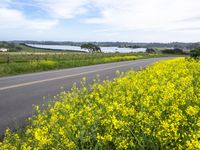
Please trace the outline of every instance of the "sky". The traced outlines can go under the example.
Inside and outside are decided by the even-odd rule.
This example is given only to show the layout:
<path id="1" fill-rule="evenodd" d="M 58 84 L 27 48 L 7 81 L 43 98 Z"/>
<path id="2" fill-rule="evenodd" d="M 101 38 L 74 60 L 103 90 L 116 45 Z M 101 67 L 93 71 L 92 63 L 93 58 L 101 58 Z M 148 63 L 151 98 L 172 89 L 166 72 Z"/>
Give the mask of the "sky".
<path id="1" fill-rule="evenodd" d="M 138 42 L 200 42 L 200 0 L 0 0 L 0 40 L 6 41 L 7 40 L 31 40 L 70 41 L 115 41 Z"/>

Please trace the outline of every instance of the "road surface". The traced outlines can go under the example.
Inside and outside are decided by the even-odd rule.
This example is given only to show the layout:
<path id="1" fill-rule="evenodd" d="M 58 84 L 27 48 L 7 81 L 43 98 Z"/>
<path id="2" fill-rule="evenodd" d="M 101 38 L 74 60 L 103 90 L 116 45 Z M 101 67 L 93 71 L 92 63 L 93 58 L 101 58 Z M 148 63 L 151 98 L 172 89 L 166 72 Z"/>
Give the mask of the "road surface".
<path id="1" fill-rule="evenodd" d="M 26 125 L 26 118 L 30 117 L 33 113 L 34 109 L 33 110 L 33 105 L 41 105 L 45 102 L 51 100 L 53 96 L 57 95 L 59 92 L 62 86 L 66 92 L 70 90 L 74 82 L 80 83 L 83 77 L 87 78 L 88 83 L 92 83 L 92 81 L 96 76 L 98 74 L 101 80 L 107 79 L 111 80 L 116 77 L 116 70 L 120 71 L 125 72 L 133 68 L 138 70 L 147 66 L 154 62 L 161 60 L 170 59 L 168 58 L 162 58 L 157 58 L 143 59 L 131 61 L 118 62 L 114 63 L 104 64 L 88 66 L 61 70 L 51 71 L 21 75 L 10 77 L 6 77 L 0 78 L 0 137 L 5 133 L 6 128 L 14 129 Z M 44 96 L 47 98 L 44 101 Z"/>

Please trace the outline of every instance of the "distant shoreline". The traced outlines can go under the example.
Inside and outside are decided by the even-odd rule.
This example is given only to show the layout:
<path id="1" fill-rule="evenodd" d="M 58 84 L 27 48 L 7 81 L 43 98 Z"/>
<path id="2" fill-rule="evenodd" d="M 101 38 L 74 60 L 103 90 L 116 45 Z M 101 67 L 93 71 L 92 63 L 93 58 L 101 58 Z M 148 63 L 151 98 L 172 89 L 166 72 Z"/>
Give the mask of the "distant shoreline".
<path id="1" fill-rule="evenodd" d="M 63 51 L 65 52 L 68 51 L 68 52 L 81 52 L 81 53 L 86 53 L 86 51 L 79 51 L 79 50 L 68 50 L 68 49 L 53 49 L 53 48 L 41 48 L 41 47 L 31 46 L 31 45 L 34 45 L 34 44 L 29 45 L 25 43 L 20 45 L 28 46 L 26 46 L 31 48 L 37 48 L 37 49 L 41 49 L 41 50 L 55 50 L 55 51 L 60 51 L 60 52 L 63 52 Z M 44 45 L 44 44 L 35 44 L 35 45 Z M 46 44 L 45 45 L 46 45 Z"/>
<path id="2" fill-rule="evenodd" d="M 80 46 L 63 45 L 56 45 L 40 44 L 26 44 L 26 46 L 30 46 L 29 47 L 42 49 L 51 50 L 68 51 L 73 52 L 71 51 L 76 52 L 87 52 L 87 50 L 82 50 Z M 139 52 L 145 52 L 146 50 L 146 48 L 141 48 L 125 47 L 120 47 L 114 46 L 110 47 L 102 46 L 100 47 L 102 52 L 107 53 L 115 53 L 117 52 L 122 53 Z"/>

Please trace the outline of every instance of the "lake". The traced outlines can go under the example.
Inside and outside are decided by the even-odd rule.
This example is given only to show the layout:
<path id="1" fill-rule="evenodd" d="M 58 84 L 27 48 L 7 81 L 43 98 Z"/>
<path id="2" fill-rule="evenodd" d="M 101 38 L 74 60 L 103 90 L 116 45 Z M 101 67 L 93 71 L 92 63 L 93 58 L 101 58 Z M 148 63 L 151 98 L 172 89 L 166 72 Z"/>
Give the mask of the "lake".
<path id="1" fill-rule="evenodd" d="M 51 49 L 56 50 L 67 50 L 82 51 L 88 51 L 80 48 L 82 47 L 76 46 L 60 45 L 48 45 L 32 44 L 26 44 L 29 46 L 39 48 Z M 136 49 L 131 48 L 127 48 L 111 47 L 101 47 L 102 52 L 108 53 L 117 52 L 123 53 L 136 52 L 145 52 L 146 50 L 146 48 L 134 48 Z"/>

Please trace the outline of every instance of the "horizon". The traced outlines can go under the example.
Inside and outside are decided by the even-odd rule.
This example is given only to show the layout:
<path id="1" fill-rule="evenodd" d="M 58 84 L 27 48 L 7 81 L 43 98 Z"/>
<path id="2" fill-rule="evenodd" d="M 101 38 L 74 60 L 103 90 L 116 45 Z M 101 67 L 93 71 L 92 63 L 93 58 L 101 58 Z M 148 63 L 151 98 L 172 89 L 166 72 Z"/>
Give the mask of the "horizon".
<path id="1" fill-rule="evenodd" d="M 28 1 L 22 0 L 0 0 L 0 26 L 1 32 L 0 37 L 0 41 L 52 41 L 59 42 L 64 41 L 81 42 L 85 41 L 90 42 L 119 42 L 142 43 L 171 43 L 175 42 L 186 43 L 199 43 L 200 25 L 200 14 L 199 10 L 200 6 L 200 1 L 196 0 L 185 1 L 179 0 L 151 0 L 147 1 L 141 0 L 100 0 L 102 1 L 94 0 L 78 0 L 74 1 L 68 0 L 32 0 Z"/>
<path id="2" fill-rule="evenodd" d="M 142 42 L 126 41 L 66 41 L 62 40 L 64 41 L 50 40 L 8 40 L 6 41 L 0 40 L 0 42 L 56 42 L 54 43 L 59 42 L 57 43 L 62 42 L 60 43 L 64 42 L 62 43 L 66 42 L 79 43 L 119 43 L 117 42 L 122 43 L 130 43 L 135 44 L 133 43 L 138 44 L 142 43 L 146 44 L 157 43 L 163 44 L 178 43 L 187 43 L 185 44 L 192 43 L 200 43 L 200 41 L 188 42 L 181 42 L 177 41 L 167 42 Z"/>

